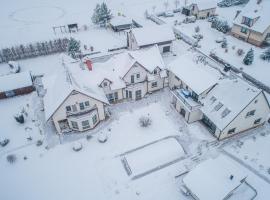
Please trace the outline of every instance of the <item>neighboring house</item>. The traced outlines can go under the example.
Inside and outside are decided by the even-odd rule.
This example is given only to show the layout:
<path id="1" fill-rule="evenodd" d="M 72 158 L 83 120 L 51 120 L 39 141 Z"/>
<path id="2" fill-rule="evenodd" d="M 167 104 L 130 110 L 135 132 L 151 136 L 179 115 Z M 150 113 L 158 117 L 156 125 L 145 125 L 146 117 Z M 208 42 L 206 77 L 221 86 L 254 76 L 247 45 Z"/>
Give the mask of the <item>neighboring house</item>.
<path id="1" fill-rule="evenodd" d="M 236 134 L 258 126 L 264 124 L 270 111 L 268 102 L 265 95 L 263 91 L 251 85 L 245 81 L 239 78 L 235 79 L 226 79 L 222 80 L 210 91 L 206 97 L 202 102 L 205 105 L 200 109 L 203 113 L 203 117 L 202 121 L 209 129 L 212 134 L 220 140 L 231 136 Z"/>
<path id="2" fill-rule="evenodd" d="M 99 86 L 103 89 L 110 103 L 118 102 L 124 99 L 129 99 L 138 100 L 142 98 L 147 94 L 161 89 L 168 85 L 168 78 L 164 63 L 157 46 L 153 46 L 142 50 L 132 51 L 128 51 L 114 56 L 106 62 L 102 63 L 94 63 L 92 74 L 93 73 L 95 77 L 100 77 L 98 81 Z"/>
<path id="3" fill-rule="evenodd" d="M 189 16 L 193 15 L 194 16 L 198 19 L 204 19 L 209 17 L 212 16 L 216 15 L 215 13 L 217 4 L 216 2 L 212 0 L 207 1 L 195 0 L 191 0 L 193 1 L 189 1 L 189 4 L 183 7 L 182 10 L 182 14 Z"/>
<path id="4" fill-rule="evenodd" d="M 133 50 L 135 50 L 147 47 L 154 45 L 158 45 L 161 54 L 162 53 L 171 52 L 172 50 L 173 40 L 175 40 L 175 36 L 171 27 L 167 25 L 153 25 L 155 26 L 150 26 L 141 28 L 137 28 L 130 30 L 127 34 L 127 43 L 128 49 Z"/>
<path id="5" fill-rule="evenodd" d="M 15 96 L 20 95 L 31 93 L 34 89 L 34 88 L 31 75 L 30 72 L 22 72 L 20 73 L 10 74 L 8 75 L 0 76 L 0 99 L 7 98 Z"/>
<path id="6" fill-rule="evenodd" d="M 90 81 L 88 79 L 83 73 L 77 74 L 76 79 L 73 77 L 75 77 L 70 70 L 76 66 L 79 66 L 76 64 L 71 64 L 65 61 L 64 67 L 61 67 L 52 75 L 43 80 L 46 93 L 44 97 L 44 105 L 45 117 L 46 121 L 50 120 L 53 122 L 58 134 L 60 134 L 72 131 L 80 132 L 92 129 L 97 125 L 100 121 L 105 120 L 105 107 L 108 103 L 107 99 L 105 95 L 101 89 Z"/>
<path id="7" fill-rule="evenodd" d="M 206 66 L 200 62 L 196 62 L 193 57 L 189 54 L 184 54 L 173 61 L 168 65 L 169 75 L 169 86 L 173 95 L 172 96 L 172 104 L 176 109 L 185 119 L 189 123 L 202 119 L 203 114 L 200 109 L 202 105 L 201 101 L 207 94 L 217 83 L 220 75 L 215 71 L 215 73 L 211 73 L 206 70 L 207 66 Z"/>
<path id="8" fill-rule="evenodd" d="M 130 29 L 132 28 L 141 27 L 139 24 L 132 19 L 127 17 L 119 16 L 115 16 L 117 17 L 113 17 L 110 21 L 109 24 L 114 31 L 117 32 Z"/>
<path id="9" fill-rule="evenodd" d="M 246 200 L 250 199 L 254 199 L 257 194 L 256 189 L 253 188 L 251 184 L 247 182 L 247 175 L 245 171 L 239 164 L 229 158 L 225 156 L 220 156 L 214 159 L 211 158 L 199 164 L 186 175 L 183 179 L 184 188 L 185 193 L 190 195 L 196 200 L 216 200 L 237 199 Z"/>
<path id="10" fill-rule="evenodd" d="M 270 41 L 270 22 L 269 17 L 270 17 L 269 13 L 270 7 L 270 1 L 264 0 L 260 1 L 256 0 L 250 0 L 244 8 L 238 15 L 235 19 L 233 23 L 233 26 L 231 30 L 231 34 L 235 37 L 248 42 L 257 46 L 261 46 L 264 42 Z"/>

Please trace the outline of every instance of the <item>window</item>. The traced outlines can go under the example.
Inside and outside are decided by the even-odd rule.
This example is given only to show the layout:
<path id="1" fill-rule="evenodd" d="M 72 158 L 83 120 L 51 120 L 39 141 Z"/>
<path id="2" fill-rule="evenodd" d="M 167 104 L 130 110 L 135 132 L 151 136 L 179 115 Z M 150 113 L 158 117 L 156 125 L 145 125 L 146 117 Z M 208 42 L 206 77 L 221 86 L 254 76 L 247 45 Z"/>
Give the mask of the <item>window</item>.
<path id="1" fill-rule="evenodd" d="M 181 80 L 176 76 L 175 75 L 175 79 L 179 81 Z"/>
<path id="2" fill-rule="evenodd" d="M 134 83 L 134 75 L 131 75 L 131 83 Z"/>
<path id="3" fill-rule="evenodd" d="M 243 17 L 242 23 L 250 27 L 252 23 L 252 19 L 251 19 L 247 17 Z"/>
<path id="4" fill-rule="evenodd" d="M 136 74 L 136 78 L 139 79 L 140 78 L 140 74 L 138 74 L 140 73 Z"/>
<path id="5" fill-rule="evenodd" d="M 97 123 L 97 116 L 95 114 L 92 118 L 92 121 L 94 125 Z"/>
<path id="6" fill-rule="evenodd" d="M 80 129 L 78 127 L 78 123 L 74 121 L 71 121 L 72 128 L 75 129 Z"/>
<path id="7" fill-rule="evenodd" d="M 152 88 L 157 87 L 157 82 L 153 82 L 151 86 Z"/>
<path id="8" fill-rule="evenodd" d="M 214 108 L 215 111 L 218 111 L 223 105 L 220 101 Z"/>
<path id="9" fill-rule="evenodd" d="M 110 103 L 114 102 L 113 94 L 111 93 L 107 95 L 106 95 Z"/>
<path id="10" fill-rule="evenodd" d="M 233 128 L 229 130 L 228 133 L 229 134 L 235 133 L 235 129 L 237 128 Z"/>
<path id="11" fill-rule="evenodd" d="M 80 109 L 80 110 L 84 110 L 85 106 L 84 108 L 84 103 L 79 103 Z"/>
<path id="12" fill-rule="evenodd" d="M 153 73 L 156 75 L 158 72 L 156 68 Z"/>
<path id="13" fill-rule="evenodd" d="M 242 33 L 247 34 L 248 30 L 247 28 L 243 27 L 242 26 L 241 31 Z"/>
<path id="14" fill-rule="evenodd" d="M 213 95 L 210 99 L 210 100 L 212 103 L 213 104 L 216 100 L 216 99 Z"/>
<path id="15" fill-rule="evenodd" d="M 261 122 L 261 118 L 258 119 L 257 119 L 254 121 L 254 125 L 256 125 L 260 123 Z"/>
<path id="16" fill-rule="evenodd" d="M 86 107 L 90 106 L 90 105 L 89 101 L 87 101 L 84 103 Z"/>
<path id="17" fill-rule="evenodd" d="M 75 112 L 77 111 L 77 109 L 76 105 L 72 105 L 72 111 Z"/>
<path id="18" fill-rule="evenodd" d="M 170 46 L 166 46 L 164 47 L 163 48 L 163 53 L 170 52 Z"/>
<path id="19" fill-rule="evenodd" d="M 256 104 L 258 102 L 257 98 L 254 102 Z"/>
<path id="20" fill-rule="evenodd" d="M 107 82 L 104 82 L 103 85 L 105 87 L 107 87 Z"/>
<path id="21" fill-rule="evenodd" d="M 135 93 L 136 100 L 138 100 L 142 98 L 142 95 L 141 90 L 137 90 Z"/>
<path id="22" fill-rule="evenodd" d="M 90 125 L 88 120 L 84 120 L 86 121 L 82 121 L 82 125 L 83 129 L 87 129 L 90 128 Z"/>
<path id="23" fill-rule="evenodd" d="M 115 102 L 116 101 L 118 100 L 118 92 L 115 92 L 114 95 Z"/>
<path id="24" fill-rule="evenodd" d="M 249 111 L 246 115 L 246 118 L 254 115 L 255 114 L 255 110 L 251 110 L 253 111 Z"/>
<path id="25" fill-rule="evenodd" d="M 222 119 L 223 118 L 227 116 L 231 111 L 227 108 L 226 107 L 222 113 L 221 114 Z"/>
<path id="26" fill-rule="evenodd" d="M 66 111 L 69 112 L 71 111 L 71 106 L 66 106 Z"/>

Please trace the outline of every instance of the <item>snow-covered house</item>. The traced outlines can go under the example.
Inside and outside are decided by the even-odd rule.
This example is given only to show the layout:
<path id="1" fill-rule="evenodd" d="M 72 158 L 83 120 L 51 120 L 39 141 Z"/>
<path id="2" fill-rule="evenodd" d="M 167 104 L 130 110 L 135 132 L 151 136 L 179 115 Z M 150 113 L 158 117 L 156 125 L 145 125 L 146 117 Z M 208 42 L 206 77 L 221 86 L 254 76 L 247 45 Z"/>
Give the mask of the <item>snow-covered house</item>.
<path id="1" fill-rule="evenodd" d="M 183 183 L 188 192 L 194 199 L 199 200 L 224 200 L 232 198 L 233 199 L 238 199 L 237 197 L 241 197 L 240 199 L 253 199 L 257 195 L 252 186 L 246 181 L 247 175 L 241 167 L 241 166 L 236 163 L 229 158 L 224 156 L 220 156 L 214 159 L 211 158 L 203 162 L 198 165 L 187 174 L 183 179 Z"/>
<path id="2" fill-rule="evenodd" d="M 226 79 L 222 80 L 210 91 L 206 97 L 202 100 L 203 106 L 201 110 L 203 114 L 202 122 L 208 127 L 210 131 L 213 135 L 219 139 L 223 139 L 231 136 L 238 133 L 261 125 L 265 122 L 270 111 L 269 105 L 267 100 L 263 91 L 251 85 L 247 82 L 239 78 L 234 79 Z"/>
<path id="3" fill-rule="evenodd" d="M 93 69 L 92 73 L 96 74 L 95 77 L 100 77 L 98 81 L 99 86 L 103 89 L 109 101 L 112 103 L 120 101 L 124 99 L 130 99 L 137 100 L 142 98 L 147 94 L 163 88 L 167 86 L 168 84 L 167 70 L 166 69 L 161 55 L 157 46 L 153 46 L 151 47 L 135 51 L 128 51 L 114 56 L 106 62 L 102 63 L 96 63 L 93 65 Z"/>
<path id="4" fill-rule="evenodd" d="M 109 24 L 112 29 L 117 32 L 120 31 L 131 29 L 131 28 L 138 27 L 138 23 L 136 22 L 132 19 L 128 17 L 119 16 L 115 16 L 117 17 L 113 17 L 110 21 Z"/>
<path id="5" fill-rule="evenodd" d="M 188 5 L 184 6 L 182 9 L 182 14 L 189 16 L 193 15 L 194 16 L 198 19 L 204 19 L 215 15 L 216 8 L 217 4 L 216 1 L 212 0 L 200 1 L 202 0 L 191 0 L 193 1 L 188 1 Z"/>
<path id="6" fill-rule="evenodd" d="M 44 97 L 44 108 L 46 121 L 51 120 L 54 124 L 57 131 L 60 134 L 67 132 L 74 131 L 79 132 L 92 129 L 101 121 L 105 119 L 105 107 L 108 103 L 107 99 L 101 88 L 81 71 L 78 67 L 78 63 L 70 63 L 66 58 L 63 62 L 63 66 L 60 66 L 54 73 L 43 80 L 46 93 Z"/>
<path id="7" fill-rule="evenodd" d="M 202 119 L 202 113 L 200 109 L 202 106 L 201 100 L 205 98 L 208 93 L 217 83 L 220 75 L 215 71 L 208 71 L 206 66 L 190 54 L 189 53 L 180 56 L 175 60 L 171 62 L 168 66 L 169 74 L 169 86 L 171 90 L 172 94 L 172 103 L 176 109 L 185 119 L 189 123 Z"/>
<path id="8" fill-rule="evenodd" d="M 141 48 L 148 47 L 154 45 L 158 45 L 159 49 L 161 53 L 164 53 L 172 51 L 173 40 L 175 40 L 175 36 L 171 27 L 167 25 L 156 25 L 152 26 L 149 26 L 141 28 L 137 28 L 130 30 L 127 34 L 127 45 L 130 50 L 136 50 Z"/>
<path id="9" fill-rule="evenodd" d="M 22 72 L 20 73 L 10 74 L 8 75 L 0 76 L 0 99 L 7 98 L 15 96 L 20 95 L 31 93 L 34 89 L 34 88 L 31 75 L 30 72 Z"/>
<path id="10" fill-rule="evenodd" d="M 246 5 L 242 11 L 238 15 L 235 19 L 233 23 L 233 26 L 231 30 L 231 34 L 236 37 L 240 39 L 248 42 L 257 46 L 261 46 L 264 42 L 268 41 L 269 43 L 270 39 L 270 20 L 269 22 L 270 14 L 270 1 L 266 0 L 250 0 Z"/>

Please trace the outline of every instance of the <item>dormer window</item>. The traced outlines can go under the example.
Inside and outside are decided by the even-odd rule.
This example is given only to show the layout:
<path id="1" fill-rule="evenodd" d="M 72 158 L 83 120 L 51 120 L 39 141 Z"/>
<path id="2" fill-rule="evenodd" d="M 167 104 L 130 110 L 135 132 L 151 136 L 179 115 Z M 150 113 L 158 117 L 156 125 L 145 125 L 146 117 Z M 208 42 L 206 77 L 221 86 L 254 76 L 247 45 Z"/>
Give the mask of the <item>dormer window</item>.
<path id="1" fill-rule="evenodd" d="M 252 26 L 252 19 L 247 17 L 243 17 L 242 22 L 242 24 L 244 24 L 250 27 Z"/>
<path id="2" fill-rule="evenodd" d="M 155 76 L 157 73 L 157 69 L 155 69 L 154 72 Z"/>

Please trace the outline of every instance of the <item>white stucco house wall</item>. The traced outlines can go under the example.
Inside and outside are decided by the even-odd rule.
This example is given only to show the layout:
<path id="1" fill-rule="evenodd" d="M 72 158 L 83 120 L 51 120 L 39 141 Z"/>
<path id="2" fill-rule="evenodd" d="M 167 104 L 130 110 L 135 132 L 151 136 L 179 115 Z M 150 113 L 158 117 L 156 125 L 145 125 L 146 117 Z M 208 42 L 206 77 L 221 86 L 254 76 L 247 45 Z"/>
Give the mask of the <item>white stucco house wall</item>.
<path id="1" fill-rule="evenodd" d="M 152 26 L 148 26 L 140 28 L 134 28 L 127 32 L 127 43 L 128 49 L 133 50 L 135 50 L 151 46 L 152 45 L 158 45 L 161 54 L 162 53 L 171 52 L 172 50 L 173 41 L 175 40 L 175 36 L 171 27 L 167 25 L 154 25 Z"/>

